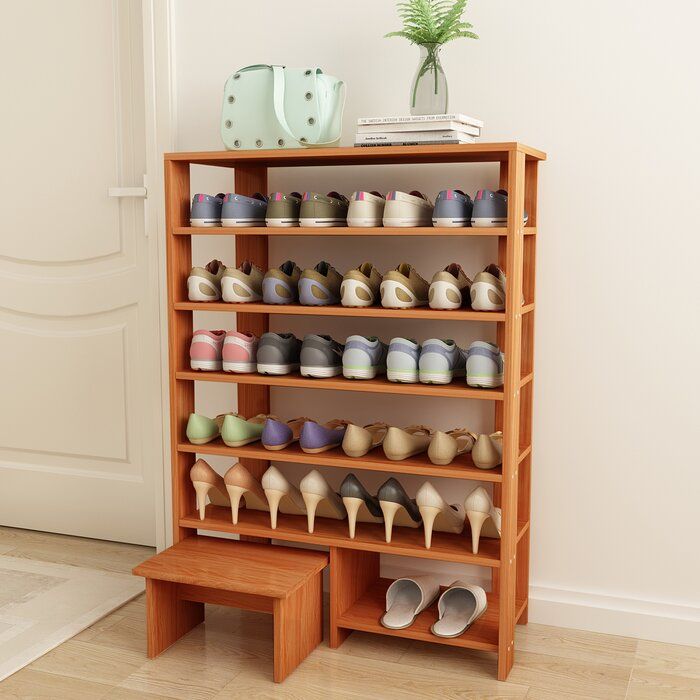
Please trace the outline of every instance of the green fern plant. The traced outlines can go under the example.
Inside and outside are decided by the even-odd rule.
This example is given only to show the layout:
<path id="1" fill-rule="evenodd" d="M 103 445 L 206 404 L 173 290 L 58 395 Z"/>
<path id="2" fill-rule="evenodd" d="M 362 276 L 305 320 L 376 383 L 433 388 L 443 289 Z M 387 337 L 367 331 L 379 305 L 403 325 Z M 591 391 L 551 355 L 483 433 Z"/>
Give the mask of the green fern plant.
<path id="1" fill-rule="evenodd" d="M 428 72 L 432 73 L 434 94 L 438 95 L 438 76 L 443 72 L 437 55 L 442 45 L 459 38 L 479 39 L 477 35 L 471 31 L 473 25 L 463 20 L 462 16 L 467 4 L 467 0 L 406 0 L 397 4 L 397 11 L 403 23 L 403 30 L 387 33 L 385 37 L 403 37 L 412 43 L 424 47 L 427 53 L 416 74 L 411 95 L 411 107 L 415 109 L 417 92 L 420 78 Z"/>
<path id="2" fill-rule="evenodd" d="M 408 0 L 397 3 L 397 11 L 403 22 L 403 30 L 388 33 L 384 37 L 404 37 L 414 44 L 439 46 L 458 38 L 467 38 L 478 39 L 477 35 L 471 31 L 473 25 L 461 19 L 467 4 L 467 0 Z"/>

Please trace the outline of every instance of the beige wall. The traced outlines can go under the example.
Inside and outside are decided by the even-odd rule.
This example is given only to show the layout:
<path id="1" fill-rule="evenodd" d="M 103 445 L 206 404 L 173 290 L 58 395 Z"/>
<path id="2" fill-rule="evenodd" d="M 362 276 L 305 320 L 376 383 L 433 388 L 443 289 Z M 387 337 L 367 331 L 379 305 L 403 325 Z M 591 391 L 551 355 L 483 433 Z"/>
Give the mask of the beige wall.
<path id="1" fill-rule="evenodd" d="M 520 140 L 550 153 L 541 170 L 540 188 L 532 561 L 532 620 L 687 642 L 700 642 L 700 604 L 697 503 L 700 488 L 700 461 L 693 449 L 700 385 L 693 366 L 700 353 L 698 287 L 694 272 L 700 252 L 698 228 L 692 219 L 699 184 L 697 130 L 700 119 L 696 25 L 700 20 L 698 3 L 591 0 L 475 0 L 468 14 L 482 40 L 449 44 L 443 53 L 453 109 L 485 119 L 484 140 Z M 178 150 L 220 149 L 218 122 L 223 81 L 237 68 L 262 61 L 298 67 L 317 64 L 348 83 L 343 143 L 350 144 L 358 116 L 405 113 L 410 80 L 417 62 L 417 49 L 400 40 L 380 38 L 398 25 L 393 2 L 285 2 L 269 0 L 264 4 L 178 1 L 174 4 Z M 271 259 L 279 263 L 289 256 L 310 267 L 323 256 L 343 270 L 370 258 L 382 269 L 410 260 L 426 276 L 455 259 L 473 274 L 496 254 L 490 242 L 432 243 L 364 239 L 329 243 L 309 239 L 272 241 Z M 482 404 L 274 390 L 273 407 L 279 414 L 428 423 L 441 428 L 466 425 L 481 431 L 490 427 Z M 497 184 L 494 166 L 418 168 L 324 169 L 273 172 L 269 189 L 422 189 L 431 197 L 447 186 L 469 190 Z M 351 333 L 450 335 L 462 343 L 491 334 L 490 326 L 436 322 L 430 324 L 275 318 L 273 329 L 328 332 L 340 338 Z M 234 259 L 229 241 L 197 241 L 196 261 L 203 264 L 215 255 L 230 263 Z M 212 413 L 232 409 L 230 388 L 210 386 L 199 407 Z M 197 191 L 227 190 L 225 173 L 199 173 L 193 182 Z M 463 496 L 465 488 L 448 481 L 436 485 L 453 501 Z M 215 321 L 209 315 L 199 323 L 226 328 L 226 316 Z M 386 561 L 389 573 L 401 573 L 403 561 Z M 368 472 L 365 480 L 374 487 L 383 479 Z M 458 569 L 443 568 L 446 581 Z M 409 491 L 420 482 L 406 478 Z M 332 481 L 343 474 L 328 470 Z"/>

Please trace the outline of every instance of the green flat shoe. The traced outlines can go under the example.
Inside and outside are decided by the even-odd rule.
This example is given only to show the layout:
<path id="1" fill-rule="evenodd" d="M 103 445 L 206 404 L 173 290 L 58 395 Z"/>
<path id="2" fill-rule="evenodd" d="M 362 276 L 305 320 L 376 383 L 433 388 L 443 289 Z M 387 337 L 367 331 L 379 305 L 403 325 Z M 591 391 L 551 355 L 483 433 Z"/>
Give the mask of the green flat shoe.
<path id="1" fill-rule="evenodd" d="M 191 413 L 188 420 L 186 430 L 186 436 L 190 443 L 197 445 L 209 443 L 218 437 L 220 433 L 220 425 L 217 421 L 195 413 Z"/>
<path id="2" fill-rule="evenodd" d="M 223 418 L 223 422 L 221 428 L 221 436 L 223 441 L 227 446 L 234 447 L 240 447 L 253 442 L 260 440 L 263 430 L 264 424 L 268 416 L 260 414 L 247 420 L 243 417 L 236 414 L 228 414 Z"/>

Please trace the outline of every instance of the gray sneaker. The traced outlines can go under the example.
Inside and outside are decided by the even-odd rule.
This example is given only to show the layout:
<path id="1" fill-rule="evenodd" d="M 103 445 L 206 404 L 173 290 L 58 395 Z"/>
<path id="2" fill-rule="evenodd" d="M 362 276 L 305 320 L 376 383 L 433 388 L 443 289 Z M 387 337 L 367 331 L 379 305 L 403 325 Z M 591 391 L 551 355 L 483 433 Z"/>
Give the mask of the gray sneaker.
<path id="1" fill-rule="evenodd" d="M 508 194 L 506 190 L 500 190 L 494 191 L 483 189 L 477 192 L 473 205 L 471 217 L 471 225 L 474 227 L 502 227 L 507 225 L 508 199 Z M 525 211 L 524 218 L 525 223 L 528 219 L 528 215 Z"/>
<path id="2" fill-rule="evenodd" d="M 289 304 L 298 301 L 298 284 L 301 274 L 301 270 L 294 261 L 288 260 L 278 267 L 268 270 L 264 277 L 262 284 L 262 292 L 263 302 L 267 304 Z"/>
<path id="3" fill-rule="evenodd" d="M 466 361 L 464 352 L 457 346 L 454 340 L 429 339 L 423 343 L 419 363 L 419 379 L 421 383 L 440 384 L 449 384 L 455 376 L 464 376 Z"/>
<path id="4" fill-rule="evenodd" d="M 436 199 L 432 217 L 433 226 L 438 227 L 463 227 L 470 226 L 473 204 L 471 198 L 461 190 L 453 189 L 442 191 L 439 193 Z"/>
<path id="5" fill-rule="evenodd" d="M 221 222 L 222 226 L 236 227 L 252 227 L 265 226 L 265 218 L 267 209 L 268 197 L 260 193 L 255 193 L 250 197 L 233 193 L 229 193 L 224 197 L 221 213 Z"/>
<path id="6" fill-rule="evenodd" d="M 307 334 L 304 339 L 301 349 L 300 358 L 300 371 L 302 376 L 308 377 L 323 378 L 335 376 L 341 373 L 343 369 L 342 359 L 343 351 L 343 346 L 326 335 Z"/>
<path id="7" fill-rule="evenodd" d="M 342 358 L 343 370 L 343 376 L 349 379 L 371 379 L 386 372 L 386 362 L 388 347 L 377 338 L 358 335 L 353 335 L 347 338 Z"/>
<path id="8" fill-rule="evenodd" d="M 299 300 L 302 305 L 320 306 L 338 304 L 341 298 L 340 288 L 343 278 L 328 262 L 321 261 L 312 269 L 305 269 L 299 280 Z"/>
<path id="9" fill-rule="evenodd" d="M 221 225 L 221 216 L 224 194 L 220 192 L 217 196 L 201 194 L 195 194 L 192 201 L 190 219 L 190 226 L 195 227 L 213 227 Z"/>
<path id="10" fill-rule="evenodd" d="M 299 367 L 299 360 L 301 345 L 301 341 L 289 332 L 280 334 L 268 332 L 262 335 L 259 341 L 256 358 L 258 373 L 270 375 L 283 375 L 296 371 Z"/>

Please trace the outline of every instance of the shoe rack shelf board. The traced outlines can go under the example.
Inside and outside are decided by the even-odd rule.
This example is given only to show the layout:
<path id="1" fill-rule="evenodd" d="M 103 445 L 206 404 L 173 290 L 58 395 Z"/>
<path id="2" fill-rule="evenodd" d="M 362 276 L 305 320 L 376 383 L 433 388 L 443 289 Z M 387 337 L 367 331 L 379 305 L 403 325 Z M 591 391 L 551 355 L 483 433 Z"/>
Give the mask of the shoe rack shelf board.
<path id="1" fill-rule="evenodd" d="M 497 653 L 497 677 L 505 681 L 513 664 L 515 625 L 528 620 L 534 316 L 535 312 L 535 255 L 537 235 L 537 169 L 546 154 L 516 142 L 431 146 L 238 151 L 165 154 L 172 476 L 172 508 L 175 544 L 200 530 L 235 533 L 248 540 L 303 542 L 326 546 L 330 552 L 330 646 L 338 647 L 354 629 Z M 186 422 L 193 409 L 197 381 L 225 382 L 237 385 L 239 413 L 247 416 L 270 412 L 270 387 L 308 388 L 428 396 L 438 399 L 485 400 L 484 410 L 494 410 L 495 426 L 504 433 L 503 464 L 498 470 L 477 470 L 469 457 L 461 457 L 445 468 L 432 465 L 424 455 L 393 463 L 374 450 L 363 458 L 347 458 L 339 449 L 313 456 L 294 447 L 272 454 L 273 460 L 365 470 L 492 482 L 495 502 L 502 509 L 502 539 L 482 539 L 478 554 L 472 555 L 469 534 L 435 533 L 431 549 L 425 549 L 422 529 L 394 527 L 391 543 L 385 543 L 382 524 L 359 523 L 355 540 L 348 539 L 347 522 L 317 517 L 313 534 L 307 532 L 305 517 L 280 514 L 277 530 L 271 530 L 267 512 L 241 510 L 238 524 L 233 526 L 229 509 L 207 505 L 204 522 L 197 516 L 189 471 L 198 454 L 228 455 L 239 460 L 258 478 L 268 466 L 271 455 L 258 444 L 231 449 L 218 440 L 203 446 L 190 445 L 184 437 Z M 192 266 L 192 239 L 196 235 L 233 235 L 236 265 L 248 258 L 267 270 L 269 236 L 313 236 L 325 239 L 340 236 L 447 236 L 451 237 L 496 236 L 499 263 L 508 277 L 505 312 L 497 312 L 366 309 L 334 307 L 269 307 L 259 304 L 190 303 L 187 299 L 187 277 Z M 270 314 L 393 318 L 496 322 L 498 343 L 506 357 L 504 387 L 488 390 L 472 389 L 461 380 L 449 385 L 394 384 L 383 379 L 352 381 L 341 378 L 309 379 L 298 375 L 276 376 L 246 375 L 189 371 L 189 345 L 193 329 L 192 312 L 204 310 L 236 312 L 236 329 L 260 335 L 267 331 Z M 267 171 L 277 167 L 404 165 L 414 166 L 426 163 L 500 163 L 500 186 L 509 191 L 508 226 L 489 229 L 454 228 L 377 229 L 241 228 L 189 228 L 190 166 L 194 164 L 233 168 L 230 190 L 246 195 L 268 191 Z M 487 613 L 464 634 L 454 639 L 440 639 L 430 632 L 435 610 L 424 611 L 409 629 L 388 631 L 379 624 L 387 582 L 379 576 L 379 557 L 383 553 L 483 566 L 491 570 L 492 584 Z M 525 209 L 529 213 L 528 227 L 521 225 Z"/>

